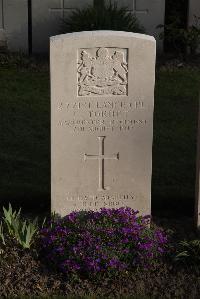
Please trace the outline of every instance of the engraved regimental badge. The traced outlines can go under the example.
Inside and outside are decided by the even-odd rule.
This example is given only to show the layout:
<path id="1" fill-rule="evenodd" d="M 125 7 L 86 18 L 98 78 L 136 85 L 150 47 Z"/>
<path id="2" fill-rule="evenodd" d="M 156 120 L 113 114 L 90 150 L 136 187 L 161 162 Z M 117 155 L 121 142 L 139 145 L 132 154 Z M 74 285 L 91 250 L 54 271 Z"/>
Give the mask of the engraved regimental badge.
<path id="1" fill-rule="evenodd" d="M 93 49 L 80 49 L 78 55 L 78 96 L 89 96 L 96 95 L 100 96 L 107 95 L 128 95 L 128 62 L 127 64 L 128 49 L 114 48 L 95 48 Z"/>

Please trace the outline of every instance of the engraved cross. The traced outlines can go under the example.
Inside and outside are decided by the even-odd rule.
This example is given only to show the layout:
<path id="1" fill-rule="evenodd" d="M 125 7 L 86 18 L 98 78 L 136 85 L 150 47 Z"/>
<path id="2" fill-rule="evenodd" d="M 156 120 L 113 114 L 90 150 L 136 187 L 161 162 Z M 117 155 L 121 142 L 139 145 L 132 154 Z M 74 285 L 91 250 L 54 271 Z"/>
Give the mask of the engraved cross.
<path id="1" fill-rule="evenodd" d="M 0 29 L 4 29 L 4 5 L 3 0 L 0 0 Z"/>
<path id="2" fill-rule="evenodd" d="M 147 14 L 148 13 L 148 9 L 141 10 L 137 10 L 137 0 L 133 0 L 133 13 L 138 14 Z"/>
<path id="3" fill-rule="evenodd" d="M 114 155 L 109 157 L 104 155 L 104 139 L 107 137 L 103 136 L 99 136 L 98 138 L 99 142 L 99 153 L 98 155 L 84 154 L 84 161 L 88 160 L 89 159 L 98 160 L 99 162 L 99 182 L 98 191 L 103 191 L 108 189 L 108 187 L 105 187 L 104 184 L 104 160 L 119 160 L 119 153 L 115 154 Z"/>
<path id="4" fill-rule="evenodd" d="M 65 16 L 65 12 L 70 10 L 74 10 L 76 8 L 67 8 L 65 5 L 65 0 L 60 0 L 60 8 L 50 8 L 49 10 L 53 12 L 59 12 L 61 13 L 61 17 L 64 19 Z"/>

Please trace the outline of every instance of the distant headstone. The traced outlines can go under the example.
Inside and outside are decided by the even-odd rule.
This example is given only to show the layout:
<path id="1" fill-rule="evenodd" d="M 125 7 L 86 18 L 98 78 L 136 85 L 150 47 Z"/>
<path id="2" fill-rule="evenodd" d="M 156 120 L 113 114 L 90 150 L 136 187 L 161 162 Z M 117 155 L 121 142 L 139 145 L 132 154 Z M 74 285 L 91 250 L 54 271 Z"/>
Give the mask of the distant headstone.
<path id="1" fill-rule="evenodd" d="M 194 26 L 193 25 L 198 27 L 199 29 L 199 22 L 197 18 L 200 17 L 200 1 L 198 0 L 189 0 L 188 17 L 188 27 Z M 200 45 L 197 51 L 198 51 L 199 54 L 200 52 Z"/>
<path id="2" fill-rule="evenodd" d="M 28 52 L 28 19 L 27 0 L 0 0 L 0 30 L 2 30 L 0 34 L 0 39 L 0 43 L 5 43 L 5 37 L 6 39 L 6 45 L 10 51 L 17 51 Z M 3 37 L 3 40 L 1 40 L 1 37 Z"/>
<path id="3" fill-rule="evenodd" d="M 60 33 L 63 18 L 67 18 L 76 8 L 81 9 L 90 6 L 94 5 L 101 7 L 103 0 L 33 0 L 32 5 L 33 47 L 33 52 L 48 52 L 49 48 L 49 37 Z M 164 24 L 165 14 L 165 0 L 111 0 L 111 4 L 112 3 L 116 3 L 118 7 L 127 7 L 127 10 L 134 13 L 140 22 L 144 27 L 147 34 L 153 35 L 157 40 L 157 47 L 159 51 L 162 51 L 163 45 L 163 41 L 159 39 L 159 33 L 163 30 L 156 27 L 159 25 Z M 105 4 L 109 4 L 110 0 L 105 0 Z"/>
<path id="4" fill-rule="evenodd" d="M 146 33 L 155 37 L 157 41 L 157 49 L 162 52 L 163 46 L 163 42 L 159 37 L 160 34 L 162 30 L 161 28 L 157 28 L 157 26 L 161 24 L 164 25 L 165 21 L 165 0 L 111 0 L 111 3 L 115 3 L 120 7 L 127 7 L 127 10 L 133 13 L 144 27 Z M 110 0 L 105 0 L 105 3 L 110 3 Z"/>
<path id="5" fill-rule="evenodd" d="M 4 19 L 3 12 L 3 0 L 0 0 L 0 29 L 3 29 L 4 25 L 4 20 L 3 17 Z"/>
<path id="6" fill-rule="evenodd" d="M 59 35 L 51 38 L 51 106 L 52 150 L 52 210 L 59 214 L 64 215 L 73 210 L 97 210 L 102 207 L 111 208 L 117 208 L 123 206 L 128 206 L 145 214 L 151 214 L 151 187 L 153 120 L 154 88 L 155 72 L 155 41 L 153 37 L 145 35 L 112 31 L 94 31 Z"/>
<path id="7" fill-rule="evenodd" d="M 33 31 L 32 29 L 33 35 L 33 52 L 38 53 L 45 52 L 49 52 L 49 37 L 58 34 L 62 31 L 63 19 L 68 17 L 71 13 L 73 11 L 78 8 L 81 9 L 93 4 L 93 0 L 36 0 L 32 0 L 32 21 Z"/>
<path id="8" fill-rule="evenodd" d="M 200 17 L 200 1 L 194 0 L 189 0 L 189 5 L 188 20 L 188 25 L 191 26 L 194 24 L 195 24 L 195 16 L 196 16 Z"/>
<path id="9" fill-rule="evenodd" d="M 195 211 L 195 221 L 198 228 L 199 230 L 200 228 L 200 100 L 199 103 L 199 114 L 198 127 L 197 144 L 197 159 L 196 176 L 196 194 Z"/>
<path id="10" fill-rule="evenodd" d="M 35 0 L 30 1 L 26 0 L 0 0 L 0 30 L 4 30 L 7 41 L 7 46 L 10 51 L 21 51 L 27 53 L 31 46 L 31 44 L 33 53 L 49 53 L 49 36 L 60 34 L 63 29 L 63 19 L 67 19 L 70 14 L 76 9 L 82 9 L 94 5 L 99 6 L 100 12 L 103 0 Z M 165 0 L 111 0 L 112 3 L 116 3 L 120 7 L 127 7 L 127 11 L 133 12 L 144 27 L 147 34 L 153 35 L 157 40 L 157 47 L 160 52 L 162 49 L 163 41 L 159 39 L 159 34 L 161 30 L 157 28 L 157 25 L 164 24 L 165 10 Z M 110 0 L 104 0 L 105 3 L 106 4 L 110 3 Z M 27 4 L 31 2 L 31 7 Z M 2 42 L 1 38 L 2 33 L 0 37 L 0 42 Z M 191 2 L 197 0 L 190 0 Z"/>

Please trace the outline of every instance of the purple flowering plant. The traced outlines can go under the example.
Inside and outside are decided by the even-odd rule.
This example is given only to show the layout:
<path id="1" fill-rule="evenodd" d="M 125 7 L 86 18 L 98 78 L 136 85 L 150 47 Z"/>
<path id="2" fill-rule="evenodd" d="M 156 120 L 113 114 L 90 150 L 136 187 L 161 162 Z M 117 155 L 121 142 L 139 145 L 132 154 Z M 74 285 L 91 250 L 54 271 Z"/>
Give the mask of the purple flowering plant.
<path id="1" fill-rule="evenodd" d="M 40 243 L 41 253 L 48 263 L 60 270 L 65 274 L 76 273 L 88 275 L 93 274 L 115 272 L 124 270 L 128 271 L 139 267 L 148 268 L 152 266 L 165 252 L 167 244 L 167 236 L 162 230 L 149 227 L 151 216 L 139 216 L 137 211 L 127 208 L 111 209 L 102 208 L 100 211 L 87 211 L 73 212 L 63 218 L 57 219 L 52 219 L 48 225 L 40 231 Z"/>

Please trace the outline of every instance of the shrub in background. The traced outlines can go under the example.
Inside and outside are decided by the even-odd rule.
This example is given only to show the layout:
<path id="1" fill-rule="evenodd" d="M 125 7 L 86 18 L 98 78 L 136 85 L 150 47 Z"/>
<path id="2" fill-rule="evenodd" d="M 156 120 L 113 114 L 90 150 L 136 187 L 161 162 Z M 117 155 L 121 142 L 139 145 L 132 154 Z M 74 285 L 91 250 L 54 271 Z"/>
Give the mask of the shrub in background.
<path id="1" fill-rule="evenodd" d="M 194 24 L 191 26 L 184 28 L 181 24 L 181 19 L 178 17 L 174 18 L 171 23 L 163 25 L 158 25 L 157 28 L 163 28 L 164 30 L 160 35 L 160 39 L 165 40 L 170 44 L 172 49 L 176 51 L 180 55 L 184 55 L 188 54 L 195 55 L 197 54 L 198 47 L 200 46 L 200 17 L 194 15 Z"/>
<path id="2" fill-rule="evenodd" d="M 98 212 L 88 211 L 74 212 L 63 218 L 51 221 L 46 227 L 41 230 L 41 239 L 40 243 L 41 253 L 47 263 L 67 274 L 74 273 L 91 276 L 98 273 L 111 273 L 126 270 L 130 270 L 139 267 L 146 268 L 150 267 L 156 263 L 166 250 L 167 238 L 163 231 L 149 227 L 150 216 L 138 216 L 138 212 L 130 208 L 108 209 L 105 208 Z"/>
<path id="3" fill-rule="evenodd" d="M 103 5 L 100 10 L 98 5 L 94 6 L 90 6 L 86 8 L 82 9 L 77 9 L 72 12 L 70 16 L 63 21 L 62 31 L 65 33 L 68 32 L 90 31 L 93 30 L 114 30 L 134 32 L 141 33 L 145 32 L 144 28 L 142 27 L 133 13 L 127 12 L 127 8 L 118 8 L 116 3 L 112 4 L 111 3 L 107 5 Z"/>
<path id="4" fill-rule="evenodd" d="M 200 270 L 200 239 L 195 239 L 197 240 L 193 240 L 187 241 L 185 240 L 180 242 L 177 247 L 176 251 L 175 262 L 181 263 L 182 264 L 186 266 L 191 266 L 198 267 Z"/>

